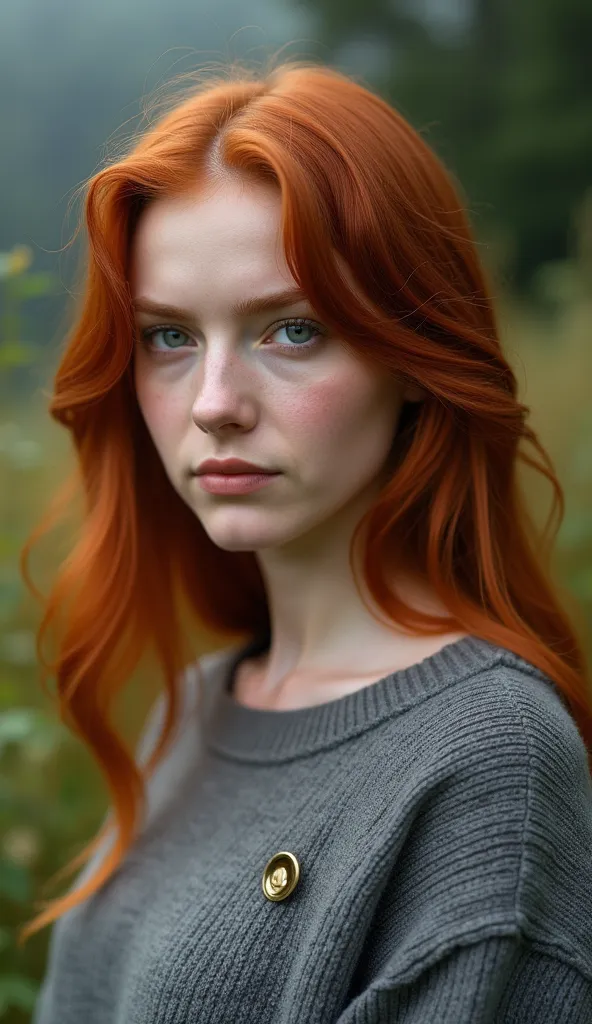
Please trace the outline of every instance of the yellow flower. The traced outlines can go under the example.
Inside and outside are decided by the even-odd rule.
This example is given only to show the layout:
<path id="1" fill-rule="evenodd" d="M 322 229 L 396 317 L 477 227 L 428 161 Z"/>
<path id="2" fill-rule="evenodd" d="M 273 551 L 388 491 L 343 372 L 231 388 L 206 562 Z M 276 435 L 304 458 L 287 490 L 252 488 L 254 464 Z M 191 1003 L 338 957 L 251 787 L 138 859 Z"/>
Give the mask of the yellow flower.
<path id="1" fill-rule="evenodd" d="M 31 248 L 26 245 L 18 245 L 13 247 L 12 251 L 8 254 L 9 258 L 8 273 L 10 275 L 18 274 L 28 269 L 33 260 L 33 253 Z"/>

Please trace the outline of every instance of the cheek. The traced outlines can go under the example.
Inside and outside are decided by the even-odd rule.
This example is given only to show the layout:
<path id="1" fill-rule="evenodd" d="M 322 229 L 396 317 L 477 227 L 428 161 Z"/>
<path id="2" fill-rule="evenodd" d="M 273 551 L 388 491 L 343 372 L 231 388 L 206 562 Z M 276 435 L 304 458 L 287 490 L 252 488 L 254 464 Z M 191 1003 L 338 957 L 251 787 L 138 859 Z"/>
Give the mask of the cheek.
<path id="1" fill-rule="evenodd" d="M 170 390 L 159 387 L 138 373 L 136 377 L 136 393 L 140 409 L 148 430 L 152 437 L 156 447 L 161 451 L 166 448 L 168 440 L 173 438 L 180 424 L 182 404 L 173 400 Z"/>
<path id="2" fill-rule="evenodd" d="M 366 448 L 374 452 L 390 445 L 396 425 L 396 407 L 366 381 L 360 379 L 359 373 L 352 377 L 345 376 L 306 386 L 305 392 L 292 402 L 287 401 L 284 406 L 290 434 L 321 459 L 323 451 L 329 463 L 333 462 L 337 456 L 341 459 L 346 452 L 364 454 Z"/>
<path id="3" fill-rule="evenodd" d="M 347 415 L 345 410 L 347 389 L 339 381 L 328 380 L 312 384 L 303 384 L 302 389 L 288 398 L 282 403 L 283 411 L 282 416 L 289 435 L 304 446 L 318 446 L 318 453 L 324 448 L 331 448 L 333 443 L 337 443 L 342 435 Z"/>

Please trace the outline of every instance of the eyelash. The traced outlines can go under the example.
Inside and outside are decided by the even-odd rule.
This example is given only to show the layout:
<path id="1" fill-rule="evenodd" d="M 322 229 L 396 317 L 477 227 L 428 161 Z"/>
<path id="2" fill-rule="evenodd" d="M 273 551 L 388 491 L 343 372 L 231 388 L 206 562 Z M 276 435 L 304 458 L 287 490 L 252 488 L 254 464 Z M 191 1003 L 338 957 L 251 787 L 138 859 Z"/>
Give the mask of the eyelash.
<path id="1" fill-rule="evenodd" d="M 152 326 L 141 331 L 141 343 L 152 355 L 167 357 L 165 351 L 153 349 L 149 343 L 152 336 L 161 331 L 175 331 L 181 334 L 187 334 L 183 330 L 170 324 Z M 303 325 L 313 327 L 322 338 L 326 333 L 312 320 L 301 317 L 287 318 L 275 325 L 269 336 L 274 334 L 283 327 Z M 275 346 L 285 352 L 299 354 L 301 350 L 308 351 L 320 343 L 318 339 L 311 340 L 295 346 Z M 171 353 L 181 351 L 181 347 L 167 350 Z"/>

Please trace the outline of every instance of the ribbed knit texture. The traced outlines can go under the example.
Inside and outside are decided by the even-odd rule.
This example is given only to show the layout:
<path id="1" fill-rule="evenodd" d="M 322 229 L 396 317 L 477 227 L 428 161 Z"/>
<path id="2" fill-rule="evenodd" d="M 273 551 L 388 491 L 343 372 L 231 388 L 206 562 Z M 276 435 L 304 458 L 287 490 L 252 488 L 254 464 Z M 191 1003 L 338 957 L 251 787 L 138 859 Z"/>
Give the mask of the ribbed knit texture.
<path id="1" fill-rule="evenodd" d="M 141 833 L 120 869 L 98 893 L 60 919 L 52 930 L 48 968 L 31 1024 L 388 1024 L 592 1024 L 592 787 L 583 740 L 554 682 L 514 654 L 471 635 L 409 667 L 330 703 L 287 712 L 257 710 L 238 704 L 229 689 L 237 661 L 265 649 L 268 640 L 207 655 L 184 675 L 184 705 L 171 751 L 150 782 L 148 811 Z M 300 878 L 292 894 L 278 903 L 266 899 L 261 882 L 267 861 L 279 851 L 291 851 L 300 863 Z M 156 703 L 138 748 L 144 764 L 162 725 L 164 697 Z M 105 845 L 78 875 L 76 887 L 94 871 Z"/>

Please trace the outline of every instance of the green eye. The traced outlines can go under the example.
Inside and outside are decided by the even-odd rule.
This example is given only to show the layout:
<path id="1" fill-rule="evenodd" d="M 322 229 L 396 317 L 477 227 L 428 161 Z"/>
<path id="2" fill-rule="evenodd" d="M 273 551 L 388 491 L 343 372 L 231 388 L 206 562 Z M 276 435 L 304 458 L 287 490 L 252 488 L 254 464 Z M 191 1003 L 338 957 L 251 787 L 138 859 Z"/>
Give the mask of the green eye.
<path id="1" fill-rule="evenodd" d="M 186 336 L 184 332 L 172 326 L 163 326 L 159 327 L 154 327 L 143 330 L 141 335 L 143 344 L 152 351 L 153 347 L 151 340 L 157 333 L 171 333 Z M 182 345 L 174 345 L 170 350 L 180 347 Z M 162 351 L 162 349 L 156 349 L 156 351 Z"/>
<path id="2" fill-rule="evenodd" d="M 296 334 L 297 344 L 286 347 L 292 351 L 307 350 L 318 345 L 318 337 L 323 337 L 324 333 L 314 321 L 306 318 L 291 318 L 274 327 L 271 336 L 281 330 L 286 330 L 292 327 L 300 328 L 305 327 L 312 331 L 313 335 L 318 335 L 316 340 L 311 339 L 303 341 Z M 286 346 L 274 343 L 274 347 L 285 350 Z"/>

